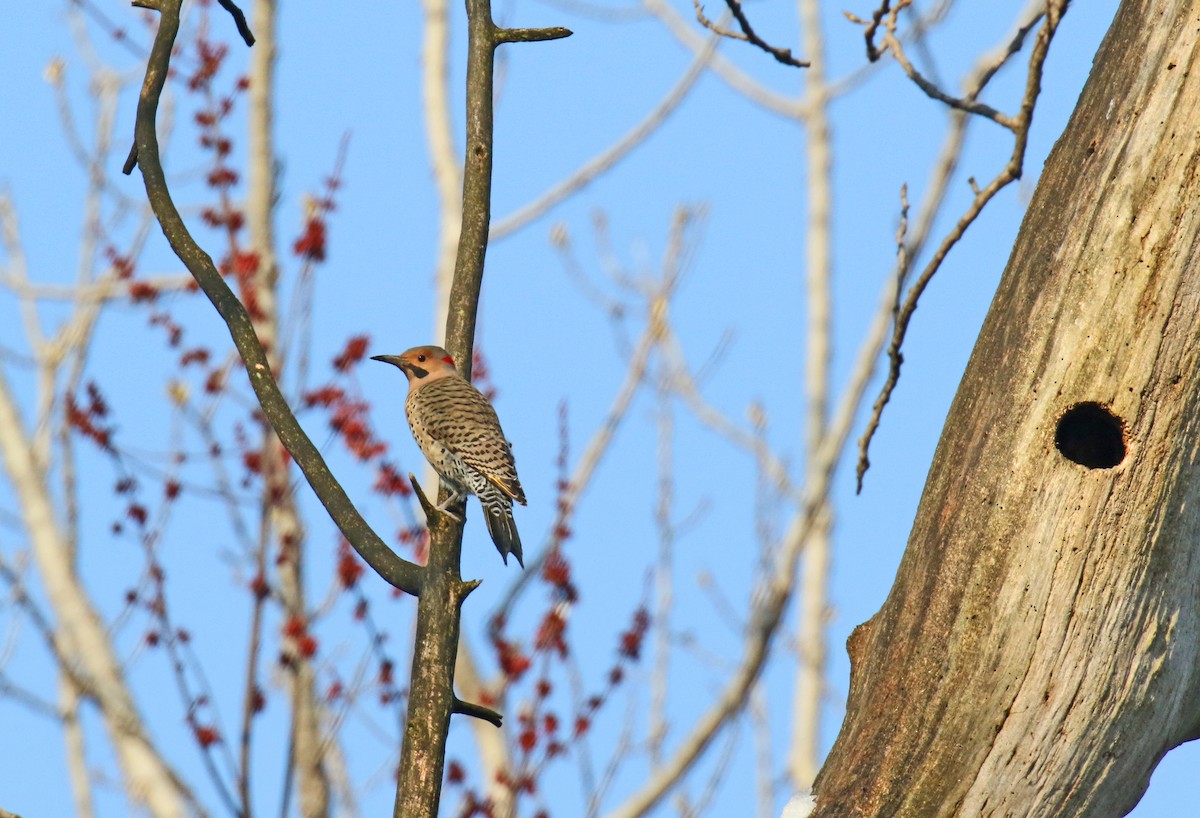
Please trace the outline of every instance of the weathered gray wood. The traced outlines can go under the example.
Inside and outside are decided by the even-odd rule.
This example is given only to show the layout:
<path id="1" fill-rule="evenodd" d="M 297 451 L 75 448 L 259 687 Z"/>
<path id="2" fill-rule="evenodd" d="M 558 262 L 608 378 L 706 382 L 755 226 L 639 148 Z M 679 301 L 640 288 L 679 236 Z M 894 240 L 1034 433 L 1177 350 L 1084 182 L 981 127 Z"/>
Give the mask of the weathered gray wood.
<path id="1" fill-rule="evenodd" d="M 882 610 L 853 633 L 849 645 L 853 667 L 848 715 L 816 784 L 817 816 L 1121 816 L 1134 806 L 1165 751 L 1200 734 L 1200 224 L 1200 2 L 1123 2 L 1066 132 L 1047 164 L 946 423 L 896 582 Z M 1103 404 L 1123 420 L 1128 452 L 1116 468 L 1090 469 L 1070 461 L 1055 447 L 1056 421 L 1069 406 L 1086 400 Z"/>

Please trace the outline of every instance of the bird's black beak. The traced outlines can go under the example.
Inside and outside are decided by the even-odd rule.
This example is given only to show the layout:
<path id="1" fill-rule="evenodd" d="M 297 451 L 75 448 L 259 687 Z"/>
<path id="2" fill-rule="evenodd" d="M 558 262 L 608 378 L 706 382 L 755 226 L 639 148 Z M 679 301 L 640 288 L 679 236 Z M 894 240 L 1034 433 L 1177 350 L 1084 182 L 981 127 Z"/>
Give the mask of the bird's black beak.
<path id="1" fill-rule="evenodd" d="M 404 362 L 400 356 L 392 355 L 380 355 L 376 356 L 372 356 L 371 360 L 373 360 L 391 364 L 403 370 L 405 369 Z"/>
<path id="2" fill-rule="evenodd" d="M 391 355 L 381 355 L 379 356 L 372 356 L 372 360 L 375 360 L 391 364 L 399 368 L 411 382 L 412 378 L 423 379 L 429 374 L 428 370 L 418 366 L 410 361 L 406 360 L 401 356 Z"/>

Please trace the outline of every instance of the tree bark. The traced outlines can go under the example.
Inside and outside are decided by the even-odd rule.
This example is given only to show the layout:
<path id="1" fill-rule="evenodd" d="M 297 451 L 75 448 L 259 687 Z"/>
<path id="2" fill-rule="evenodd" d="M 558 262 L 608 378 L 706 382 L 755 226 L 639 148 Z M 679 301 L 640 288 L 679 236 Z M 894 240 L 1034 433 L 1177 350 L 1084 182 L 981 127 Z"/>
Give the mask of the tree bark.
<path id="1" fill-rule="evenodd" d="M 1120 816 L 1133 809 L 1162 755 L 1200 732 L 1200 337 L 1200 2 L 1123 2 L 1067 130 L 1050 156 L 946 423 L 896 582 L 881 611 L 854 631 L 848 643 L 852 669 L 847 718 L 816 784 L 817 816 Z"/>

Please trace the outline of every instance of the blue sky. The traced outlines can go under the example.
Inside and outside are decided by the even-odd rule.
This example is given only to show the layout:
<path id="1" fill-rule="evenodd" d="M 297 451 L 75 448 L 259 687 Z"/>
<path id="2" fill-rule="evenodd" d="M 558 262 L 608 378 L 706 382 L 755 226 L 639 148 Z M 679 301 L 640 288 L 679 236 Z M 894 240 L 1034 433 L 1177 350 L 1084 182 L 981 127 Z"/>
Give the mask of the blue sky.
<path id="1" fill-rule="evenodd" d="M 555 225 L 568 230 L 586 275 L 613 298 L 623 294 L 605 280 L 591 220 L 603 211 L 616 257 L 635 276 L 658 268 L 675 208 L 684 203 L 708 208 L 687 276 L 671 312 L 693 367 L 725 348 L 703 387 L 713 404 L 743 423 L 752 401 L 767 408 L 770 442 L 800 475 L 802 464 L 804 166 L 802 133 L 792 124 L 751 105 L 708 75 L 662 129 L 611 172 L 523 231 L 491 246 L 478 341 L 489 358 L 500 416 L 514 444 L 530 507 L 517 513 L 528 553 L 553 523 L 558 407 L 568 406 L 570 455 L 577 459 L 621 380 L 625 361 L 606 318 L 569 278 L 548 238 Z M 401 351 L 436 334 L 431 311 L 436 222 L 418 85 L 420 21 L 416 4 L 366 8 L 285 7 L 281 14 L 277 135 L 284 162 L 277 224 L 285 247 L 303 220 L 301 197 L 329 173 L 344 133 L 352 133 L 338 209 L 331 218 L 330 258 L 317 274 L 313 320 L 314 371 L 319 373 L 351 334 L 370 333 L 373 353 Z M 904 376 L 882 422 L 863 495 L 854 495 L 852 460 L 837 475 L 830 698 L 825 745 L 837 734 L 848 671 L 843 644 L 850 630 L 877 610 L 890 586 L 945 416 L 1046 153 L 1062 131 L 1116 3 L 1073 5 L 1051 52 L 1023 181 L 1003 192 L 955 250 L 922 301 L 906 344 Z M 510 25 L 568 24 L 577 33 L 566 41 L 504 49 L 497 106 L 494 215 L 500 219 L 540 194 L 632 127 L 672 86 L 691 58 L 653 18 L 619 22 L 570 15 L 554 3 L 497 3 L 496 18 Z M 842 384 L 892 258 L 899 186 L 919 201 L 946 117 L 892 66 L 883 66 L 832 107 L 835 153 L 835 381 Z M 0 184 L 15 199 L 32 277 L 45 282 L 70 282 L 75 272 L 85 177 L 71 155 L 44 71 L 53 58 L 65 59 L 67 91 L 82 129 L 93 127 L 86 70 L 66 23 L 68 2 L 34 4 L 0 30 L 0 104 L 9 115 L 0 136 Z M 644 392 L 580 508 L 569 553 L 584 593 L 570 621 L 579 645 L 581 674 L 593 679 L 610 664 L 617 633 L 643 594 L 655 551 L 655 402 Z M 724 660 L 736 657 L 738 640 L 695 578 L 707 572 L 743 613 L 754 563 L 753 464 L 676 407 L 676 517 L 701 516 L 677 538 L 677 636 L 692 635 Z M 144 308 L 119 308 L 106 313 L 88 369 L 112 401 L 122 429 L 145 434 L 147 449 L 163 449 L 170 435 L 164 386 L 174 367 L 146 320 Z M 221 634 L 244 616 L 244 597 L 231 589 L 228 532 L 205 529 L 214 509 L 199 502 L 178 513 L 163 541 L 178 605 L 199 633 L 196 649 L 217 673 L 228 650 Z M 28 816 L 67 814 L 70 803 L 63 781 L 62 745 L 44 720 L 1 700 L 0 721 L 29 744 L 0 746 L 0 805 Z M 86 454 L 84 574 L 110 616 L 141 567 L 135 548 L 105 535 L 113 510 L 107 461 Z M 929 43 L 948 86 L 1008 29 L 1022 3 L 959 3 Z M 404 468 L 417 470 L 420 459 L 403 423 L 399 375 L 367 367 L 357 376 Z M 1166 757 L 1135 817 L 1179 816 L 1188 804 L 1198 751 L 1185 747 Z M 674 740 L 719 687 L 724 676 L 685 652 L 672 671 Z M 141 655 L 134 675 L 152 727 L 165 741 L 184 741 L 178 702 L 152 658 Z M 486 579 L 466 615 L 476 623 L 498 602 L 508 578 L 478 525 L 467 532 L 463 574 Z M 1008 142 L 997 128 L 976 122 L 948 213 L 956 216 L 969 194 L 965 177 L 990 178 L 1007 158 Z M 776 766 L 785 754 L 794 660 L 781 653 L 765 676 Z M 825 10 L 831 76 L 845 75 L 863 65 L 861 34 L 832 5 Z M 728 814 L 753 795 L 753 745 L 743 733 L 712 814 Z M 802 76 L 739 43 L 725 43 L 721 52 L 779 93 L 796 93 Z M 182 123 L 167 159 L 182 200 L 199 201 L 204 192 L 189 174 L 202 163 Z M 223 330 L 205 303 L 181 297 L 171 307 L 192 338 L 217 344 Z M 795 43 L 791 4 L 752 4 L 756 28 L 772 41 Z M 27 632 L 7 672 L 31 685 L 52 685 L 49 668 Z M 1022 59 L 998 78 L 986 101 L 1010 111 L 1020 91 Z M 138 271 L 180 270 L 155 229 Z M 112 163 L 119 167 L 132 132 L 133 94 L 121 100 Z M 136 78 L 140 60 L 93 29 L 99 52 Z M 11 299 L 0 301 L 0 345 L 24 350 Z M 351 762 L 367 776 L 387 750 L 365 736 L 353 746 Z M 96 5 L 145 43 L 147 36 L 126 4 L 100 0 Z M 369 479 L 327 442 L 334 468 L 362 493 Z M 371 497 L 362 510 L 385 531 L 404 513 Z M 334 542 L 318 508 L 301 488 L 314 543 Z M 565 773 L 554 781 L 556 803 L 578 804 L 577 784 Z M 391 797 L 380 785 L 363 789 L 363 813 L 376 814 Z M 334 612 L 330 642 L 358 637 L 345 611 Z M 260 771 L 275 776 L 278 741 L 264 741 Z M 622 696 L 597 744 L 611 744 L 626 700 Z M 11 377 L 30 409 L 32 378 L 15 366 Z M 137 175 L 113 181 L 126 197 L 143 195 Z M 304 423 L 319 443 L 330 437 L 321 417 L 307 416 Z M 0 546 L 7 555 L 23 546 L 18 533 L 4 527 Z M 120 816 L 124 801 L 109 791 L 98 814 Z M 331 563 L 314 569 L 314 596 L 326 587 Z M 236 703 L 238 673 L 214 685 Z M 200 778 L 196 754 L 180 753 L 182 768 Z M 458 729 L 454 753 L 470 758 L 465 730 Z M 640 778 L 636 766 L 615 784 L 618 794 Z M 263 805 L 274 805 L 275 777 L 262 787 Z M 453 54 L 463 55 L 464 34 L 457 18 Z M 176 119 L 183 123 L 195 103 L 183 96 Z M 265 723 L 279 725 L 283 702 L 278 698 Z M 139 636 L 134 627 L 121 635 L 130 654 Z M 65 311 L 50 308 L 43 319 L 50 329 Z M 13 509 L 7 487 L 0 489 L 0 509 Z M 787 519 L 779 507 L 770 521 L 779 530 Z M 229 21 L 216 14 L 212 22 L 225 36 Z M 115 229 L 127 239 L 133 228 L 128 218 Z"/>

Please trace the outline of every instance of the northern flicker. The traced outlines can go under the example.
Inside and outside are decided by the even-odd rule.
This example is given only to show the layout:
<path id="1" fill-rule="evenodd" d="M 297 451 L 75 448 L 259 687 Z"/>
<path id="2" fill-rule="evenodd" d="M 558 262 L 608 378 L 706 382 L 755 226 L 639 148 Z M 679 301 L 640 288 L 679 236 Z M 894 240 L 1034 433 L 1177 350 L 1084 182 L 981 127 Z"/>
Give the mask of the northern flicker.
<path id="1" fill-rule="evenodd" d="M 526 499 L 519 481 L 511 448 L 503 433 L 496 413 L 484 395 L 460 375 L 451 356 L 441 347 L 419 345 L 399 355 L 378 355 L 371 359 L 396 365 L 408 378 L 409 389 L 405 404 L 406 417 L 414 438 L 425 457 L 453 492 L 438 508 L 443 511 L 465 494 L 474 494 L 479 498 L 491 539 L 507 564 L 507 554 L 512 553 L 523 568 L 522 548 L 512 513 L 513 500 L 525 506 Z"/>

